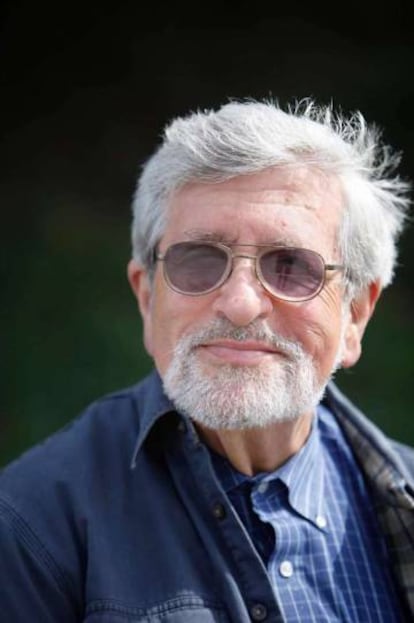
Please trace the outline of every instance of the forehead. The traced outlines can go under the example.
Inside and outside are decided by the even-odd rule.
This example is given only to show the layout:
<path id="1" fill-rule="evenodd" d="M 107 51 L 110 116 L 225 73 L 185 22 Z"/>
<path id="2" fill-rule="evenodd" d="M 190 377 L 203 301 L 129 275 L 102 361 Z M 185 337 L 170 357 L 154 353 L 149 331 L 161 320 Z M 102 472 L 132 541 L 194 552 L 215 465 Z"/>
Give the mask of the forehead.
<path id="1" fill-rule="evenodd" d="M 335 176 L 311 167 L 285 166 L 271 168 L 256 174 L 239 176 L 223 182 L 215 183 L 192 182 L 179 189 L 173 196 L 169 206 L 166 229 L 164 238 L 168 241 L 206 237 L 226 240 L 252 242 L 281 242 L 304 244 L 306 237 L 310 242 L 316 235 L 332 242 L 336 236 L 343 208 L 343 195 L 339 179 Z"/>

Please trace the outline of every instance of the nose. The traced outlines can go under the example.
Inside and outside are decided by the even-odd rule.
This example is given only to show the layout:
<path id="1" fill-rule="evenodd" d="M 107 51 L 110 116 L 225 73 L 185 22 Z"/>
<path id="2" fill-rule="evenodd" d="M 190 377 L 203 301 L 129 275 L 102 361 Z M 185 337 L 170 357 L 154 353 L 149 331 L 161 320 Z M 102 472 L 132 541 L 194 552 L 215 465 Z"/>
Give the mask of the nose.
<path id="1" fill-rule="evenodd" d="M 260 283 L 256 276 L 253 262 L 248 259 L 239 259 L 234 264 L 232 273 L 225 283 L 218 289 L 213 305 L 213 309 L 218 315 L 226 317 L 229 320 L 236 326 L 246 326 L 257 319 L 267 317 L 273 310 L 273 300 Z"/>

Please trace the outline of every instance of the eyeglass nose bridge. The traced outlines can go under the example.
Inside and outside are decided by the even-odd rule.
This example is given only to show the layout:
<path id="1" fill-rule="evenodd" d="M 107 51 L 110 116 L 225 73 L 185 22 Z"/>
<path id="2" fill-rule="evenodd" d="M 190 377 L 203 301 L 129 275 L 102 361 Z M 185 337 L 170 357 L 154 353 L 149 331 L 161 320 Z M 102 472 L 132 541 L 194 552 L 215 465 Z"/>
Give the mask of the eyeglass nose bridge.
<path id="1" fill-rule="evenodd" d="M 254 261 L 254 273 L 257 280 L 261 287 L 268 293 L 272 294 L 272 293 L 262 276 L 259 266 L 259 262 L 262 254 L 260 253 L 253 255 L 245 253 L 236 253 L 230 248 L 226 248 L 226 251 L 228 259 L 228 265 L 227 269 L 223 275 L 220 286 L 224 285 L 230 278 L 233 273 L 234 265 L 234 260 L 239 259 L 246 259 Z"/>
<path id="2" fill-rule="evenodd" d="M 230 253 L 229 254 L 232 259 L 233 260 L 239 258 L 252 259 L 250 260 L 257 261 L 259 256 L 257 255 L 250 255 L 242 253 L 233 253 L 230 249 Z"/>

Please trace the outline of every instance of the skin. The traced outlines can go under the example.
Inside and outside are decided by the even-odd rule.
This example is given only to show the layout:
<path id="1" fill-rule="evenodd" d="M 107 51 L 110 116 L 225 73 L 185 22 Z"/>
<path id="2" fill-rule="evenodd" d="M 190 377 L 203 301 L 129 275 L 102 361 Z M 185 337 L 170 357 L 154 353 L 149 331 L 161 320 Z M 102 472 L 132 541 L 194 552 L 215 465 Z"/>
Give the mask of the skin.
<path id="1" fill-rule="evenodd" d="M 170 363 L 174 347 L 180 337 L 201 328 L 214 317 L 225 317 L 238 327 L 245 327 L 255 320 L 260 320 L 286 338 L 297 339 L 314 360 L 319 381 L 326 382 L 332 372 L 343 337 L 341 367 L 349 367 L 355 364 L 361 354 L 361 339 L 380 292 L 379 284 L 374 283 L 344 308 L 344 290 L 340 272 L 333 273 L 320 294 L 309 302 L 293 303 L 276 299 L 265 291 L 255 276 L 253 263 L 250 259 L 237 258 L 230 279 L 217 290 L 206 295 L 191 297 L 174 292 L 164 282 L 161 263 L 157 264 L 153 283 L 148 280 L 147 270 L 132 259 L 128 266 L 128 277 L 143 319 L 145 345 L 162 377 Z M 191 183 L 183 187 L 172 197 L 166 229 L 158 248 L 163 254 L 170 244 L 184 240 L 211 239 L 235 243 L 272 243 L 300 246 L 318 251 L 328 263 L 341 263 L 337 246 L 337 233 L 343 207 L 343 197 L 339 180 L 314 168 L 300 167 L 278 167 L 248 176 L 241 176 L 217 184 Z M 313 413 L 303 413 L 293 422 L 278 423 L 266 428 L 246 430 L 200 430 L 207 444 L 228 458 L 238 470 L 249 475 L 262 471 L 274 470 L 302 447 L 309 434 Z M 277 360 L 280 354 L 257 342 L 233 343 L 228 340 L 220 340 L 201 346 L 197 352 L 206 374 L 224 363 L 240 366 L 264 365 L 267 357 Z M 242 247 L 236 247 L 237 251 L 247 251 Z"/>

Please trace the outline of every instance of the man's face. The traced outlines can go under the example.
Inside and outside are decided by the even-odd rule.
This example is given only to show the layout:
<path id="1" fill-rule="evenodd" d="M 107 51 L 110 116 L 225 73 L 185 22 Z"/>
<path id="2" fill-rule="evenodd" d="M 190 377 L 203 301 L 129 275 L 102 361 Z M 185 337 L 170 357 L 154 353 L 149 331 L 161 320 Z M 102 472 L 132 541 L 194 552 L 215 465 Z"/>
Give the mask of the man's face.
<path id="1" fill-rule="evenodd" d="M 340 272 L 331 276 L 322 291 L 312 300 L 294 303 L 276 299 L 266 292 L 256 278 L 253 261 L 243 258 L 237 258 L 230 278 L 217 290 L 201 296 L 189 296 L 170 290 L 163 277 L 161 261 L 157 263 L 153 283 L 149 283 L 144 271 L 132 260 L 129 266 L 129 280 L 138 299 L 143 318 L 145 343 L 162 378 L 171 376 L 171 369 L 178 363 L 174 358 L 179 344 L 189 342 L 189 351 L 182 351 L 180 356 L 186 358 L 191 354 L 191 368 L 197 367 L 197 380 L 209 379 L 220 386 L 221 373 L 233 376 L 235 382 L 224 386 L 228 404 L 230 392 L 240 393 L 249 378 L 253 385 L 256 372 L 269 379 L 286 365 L 290 355 L 284 351 L 283 340 L 299 349 L 313 369 L 313 385 L 323 387 L 336 365 L 350 366 L 358 359 L 360 352 L 360 339 L 374 303 L 373 296 L 367 295 L 362 305 L 358 305 L 353 312 L 343 304 L 343 285 Z M 277 168 L 215 184 L 191 183 L 179 190 L 172 198 L 166 230 L 159 244 L 159 251 L 162 255 L 171 244 L 186 240 L 202 239 L 215 240 L 230 244 L 272 244 L 302 247 L 316 251 L 329 263 L 341 263 L 336 238 L 344 204 L 339 180 L 312 168 Z M 278 336 L 283 343 L 270 346 L 266 334 Z M 195 346 L 190 342 L 194 334 L 198 335 Z M 256 333 L 249 333 L 252 326 Z M 281 384 L 286 384 L 282 375 Z"/>

